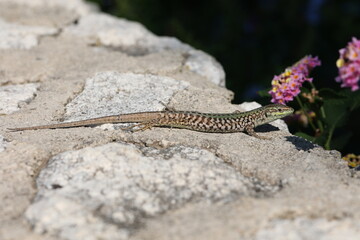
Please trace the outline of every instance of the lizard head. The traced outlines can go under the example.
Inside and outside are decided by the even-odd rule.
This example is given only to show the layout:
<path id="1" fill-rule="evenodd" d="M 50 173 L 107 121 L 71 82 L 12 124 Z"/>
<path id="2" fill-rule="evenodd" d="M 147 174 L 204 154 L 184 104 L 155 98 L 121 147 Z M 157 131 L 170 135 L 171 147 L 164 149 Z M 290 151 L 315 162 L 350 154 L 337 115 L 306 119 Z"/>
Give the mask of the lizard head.
<path id="1" fill-rule="evenodd" d="M 293 113 L 294 111 L 294 109 L 290 107 L 280 104 L 271 104 L 263 107 L 262 108 L 263 114 L 264 112 L 263 117 L 256 125 L 259 125 L 271 122 L 275 120 L 280 119 Z"/>
<path id="2" fill-rule="evenodd" d="M 271 121 L 282 118 L 291 114 L 294 112 L 294 109 L 285 105 L 279 104 L 271 104 L 264 107 L 266 117 L 270 119 L 271 119 Z"/>

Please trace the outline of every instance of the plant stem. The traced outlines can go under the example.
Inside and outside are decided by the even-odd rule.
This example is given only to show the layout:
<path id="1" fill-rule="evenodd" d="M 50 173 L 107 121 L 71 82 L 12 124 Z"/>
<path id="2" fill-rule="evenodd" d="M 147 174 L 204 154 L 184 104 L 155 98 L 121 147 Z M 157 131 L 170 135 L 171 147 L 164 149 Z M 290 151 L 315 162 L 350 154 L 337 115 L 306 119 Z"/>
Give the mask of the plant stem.
<path id="1" fill-rule="evenodd" d="M 326 119 L 326 114 L 323 106 L 320 107 L 321 119 Z M 324 131 L 324 128 L 321 120 L 318 120 L 318 123 L 321 133 Z"/>
<path id="2" fill-rule="evenodd" d="M 322 105 L 320 108 L 320 110 L 321 118 L 323 119 L 327 118 L 326 117 L 325 111 Z M 320 133 L 323 133 L 324 129 L 323 125 L 321 120 L 318 120 L 317 123 L 318 127 L 319 125 Z M 312 83 L 314 82 L 309 82 L 310 86 L 316 91 L 316 88 L 314 84 Z"/>
<path id="3" fill-rule="evenodd" d="M 309 123 L 315 133 L 316 132 L 316 128 L 317 129 L 313 123 L 311 118 L 308 114 L 302 102 L 301 103 L 301 99 L 297 96 L 296 97 L 297 101 L 299 104 L 303 112 L 307 118 Z"/>
<path id="4" fill-rule="evenodd" d="M 312 88 L 316 90 L 316 89 L 315 85 L 311 82 L 308 83 L 310 84 Z"/>
<path id="5" fill-rule="evenodd" d="M 333 133 L 338 122 L 344 117 L 345 113 L 343 113 L 339 115 L 338 116 L 335 121 L 334 124 L 330 127 L 329 132 L 327 136 L 326 142 L 325 142 L 324 146 L 326 150 L 330 150 L 330 144 L 332 137 Z"/>
<path id="6" fill-rule="evenodd" d="M 321 120 L 318 120 L 317 122 L 317 126 L 318 125 L 320 130 L 320 134 L 323 133 L 324 129 L 323 125 Z"/>
<path id="7" fill-rule="evenodd" d="M 331 128 L 329 131 L 326 141 L 324 145 L 324 147 L 326 150 L 330 150 L 330 144 L 334 130 L 334 128 Z"/>

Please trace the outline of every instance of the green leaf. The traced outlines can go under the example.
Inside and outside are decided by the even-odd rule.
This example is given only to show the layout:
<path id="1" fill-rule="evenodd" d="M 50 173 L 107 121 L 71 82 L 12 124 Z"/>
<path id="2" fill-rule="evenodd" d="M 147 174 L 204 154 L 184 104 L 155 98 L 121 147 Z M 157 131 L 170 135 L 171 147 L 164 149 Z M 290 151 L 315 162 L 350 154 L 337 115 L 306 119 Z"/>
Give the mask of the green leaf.
<path id="1" fill-rule="evenodd" d="M 324 104 L 324 108 L 326 117 L 325 117 L 324 121 L 326 124 L 325 128 L 326 136 L 326 141 L 324 144 L 325 149 L 329 150 L 330 149 L 332 144 L 331 145 L 333 135 L 336 128 L 340 127 L 346 124 L 346 121 L 349 115 L 349 111 L 347 109 L 348 101 L 338 99 L 336 100 L 327 100 Z"/>
<path id="2" fill-rule="evenodd" d="M 349 114 L 348 113 L 347 106 L 347 102 L 344 100 L 336 99 L 338 100 L 329 100 L 325 101 L 323 106 L 325 111 L 325 118 L 324 120 L 327 124 L 329 128 L 333 128 L 339 127 L 345 124 L 345 120 L 346 120 Z"/>
<path id="3" fill-rule="evenodd" d="M 325 147 L 326 147 L 325 145 L 328 138 L 328 134 L 329 133 L 325 132 L 319 136 L 315 138 L 314 142 L 319 145 Z"/>
<path id="4" fill-rule="evenodd" d="M 315 137 L 309 135 L 303 132 L 297 132 L 293 135 L 303 138 L 312 142 L 314 142 L 315 138 Z"/>
<path id="5" fill-rule="evenodd" d="M 328 88 L 324 88 L 324 89 L 319 90 L 319 96 L 325 100 L 330 99 L 345 99 L 346 97 L 342 92 L 338 92 L 332 89 Z"/>
<path id="6" fill-rule="evenodd" d="M 272 88 L 267 88 L 269 89 L 257 91 L 257 94 L 262 97 L 270 97 L 272 96 L 268 93 L 271 89 Z"/>
<path id="7" fill-rule="evenodd" d="M 301 87 L 300 89 L 301 93 L 310 93 L 310 90 L 309 89 L 305 87 Z"/>
<path id="8" fill-rule="evenodd" d="M 359 107 L 360 107 L 360 90 L 357 91 L 353 92 L 352 91 L 349 95 L 349 101 L 351 101 L 350 108 L 350 110 L 354 110 Z"/>

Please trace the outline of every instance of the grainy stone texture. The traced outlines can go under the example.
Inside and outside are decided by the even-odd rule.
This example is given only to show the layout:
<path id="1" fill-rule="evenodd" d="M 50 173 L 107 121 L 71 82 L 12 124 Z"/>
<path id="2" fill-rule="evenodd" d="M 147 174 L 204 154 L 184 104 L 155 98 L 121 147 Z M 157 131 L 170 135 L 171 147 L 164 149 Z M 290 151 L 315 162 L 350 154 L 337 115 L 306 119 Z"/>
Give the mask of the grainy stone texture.
<path id="1" fill-rule="evenodd" d="M 184 65 L 194 72 L 205 77 L 216 84 L 221 86 L 225 86 L 225 75 L 222 66 L 206 53 L 194 49 L 188 45 L 181 42 L 175 38 L 165 37 L 159 37 L 150 32 L 140 24 L 135 22 L 129 21 L 125 19 L 118 19 L 109 15 L 94 13 L 81 18 L 78 24 L 64 29 L 68 32 L 84 37 L 86 42 L 93 45 L 101 45 L 118 49 L 127 54 L 134 56 L 139 56 L 166 50 L 175 50 L 180 52 L 185 56 L 184 61 Z"/>
<path id="2" fill-rule="evenodd" d="M 203 202 L 207 204 L 218 201 L 230 201 L 242 196 L 255 196 L 261 193 L 275 192 L 278 187 L 263 186 L 256 181 L 243 177 L 240 173 L 210 152 L 202 149 L 179 146 L 167 148 L 160 150 L 146 147 L 140 149 L 129 145 L 117 143 L 112 143 L 103 146 L 68 152 L 55 156 L 41 173 L 37 181 L 38 189 L 38 194 L 34 204 L 26 211 L 26 216 L 35 227 L 36 232 L 46 232 L 58 235 L 68 239 L 126 239 L 130 233 L 140 227 L 144 218 L 158 215 L 171 209 L 180 207 L 189 202 Z"/>
<path id="3" fill-rule="evenodd" d="M 31 84 L 17 85 L 12 85 L 0 87 L 0 114 L 9 114 L 19 110 L 21 105 L 27 103 L 29 103 L 35 96 L 38 86 L 38 84 L 37 84 L 29 83 Z"/>
<path id="4" fill-rule="evenodd" d="M 3 136 L 0 135 L 0 152 L 4 151 L 6 147 L 6 143 L 7 144 Z"/>
<path id="5" fill-rule="evenodd" d="M 142 25 L 138 23 L 124 19 L 120 19 L 104 14 L 94 13 L 83 17 L 79 21 L 77 25 L 70 26 L 65 29 L 65 32 L 81 36 L 85 38 L 90 44 L 100 44 L 109 47 L 118 48 L 130 55 L 139 56 L 154 52 L 160 51 L 165 49 L 190 50 L 190 46 L 185 44 L 174 38 L 164 37 L 158 37 L 149 31 Z"/>
<path id="6" fill-rule="evenodd" d="M 212 57 L 199 50 L 191 50 L 187 52 L 187 57 L 185 62 L 185 66 L 186 66 L 192 71 L 198 74 L 207 78 L 214 83 L 224 87 L 225 85 L 225 74 L 221 65 Z"/>
<path id="7" fill-rule="evenodd" d="M 68 1 L 60 0 L 34 0 L 28 1 L 30 0 L 0 0 L 0 3 L 7 3 L 8 5 L 17 4 L 23 7 L 24 8 L 32 7 L 37 8 L 52 9 L 56 8 L 57 9 L 61 9 L 75 12 L 77 14 L 82 15 L 86 15 L 96 10 L 95 6 L 89 5 L 91 4 L 86 4 L 81 0 L 66 0 Z"/>
<path id="8" fill-rule="evenodd" d="M 87 79 L 85 85 L 84 89 L 74 100 L 67 104 L 65 116 L 68 121 L 82 120 L 90 117 L 93 118 L 108 115 L 115 115 L 121 112 L 128 113 L 142 111 L 159 111 L 163 109 L 165 104 L 166 106 L 177 91 L 185 89 L 190 85 L 183 81 L 176 80 L 172 78 L 147 74 L 139 74 L 111 72 L 104 72 L 98 74 L 92 78 Z"/>
<path id="9" fill-rule="evenodd" d="M 272 239 L 285 240 L 294 240 L 299 239 L 310 240 L 314 239 L 321 240 L 328 240 L 351 239 L 355 236 L 360 234 L 360 226 L 358 222 L 346 221 L 330 220 L 322 218 L 318 219 L 311 219 L 298 218 L 290 220 L 276 220 L 272 221 L 262 230 L 257 233 L 255 239 L 258 240 L 268 240 L 270 235 Z"/>
<path id="10" fill-rule="evenodd" d="M 58 29 L 54 28 L 44 27 L 36 27 L 20 25 L 16 24 L 8 23 L 0 19 L 0 49 L 28 49 L 33 47 L 39 44 L 40 37 L 49 35 L 53 35 L 57 33 Z"/>
<path id="11" fill-rule="evenodd" d="M 158 239 L 340 239 L 357 239 L 360 231 L 360 181 L 360 175 L 349 170 L 337 151 L 325 151 L 320 147 L 290 134 L 282 121 L 258 127 L 256 132 L 273 140 L 259 140 L 244 133 L 226 134 L 211 134 L 179 129 L 156 128 L 142 132 L 127 132 L 112 124 L 93 128 L 89 127 L 17 132 L 7 132 L 7 128 L 43 124 L 140 111 L 164 110 L 166 104 L 170 108 L 208 112 L 229 112 L 249 110 L 257 107 L 256 102 L 237 105 L 230 104 L 233 93 L 223 88 L 225 79 L 222 67 L 209 55 L 171 37 L 158 37 L 138 23 L 101 14 L 93 7 L 79 0 L 34 0 L 0 0 L 0 23 L 7 27 L 0 28 L 0 36 L 12 36 L 11 45 L 6 37 L 0 38 L 0 44 L 8 47 L 0 49 L 0 189 L 0 239 L 48 239 L 130 239 L 135 240 Z M 31 45 L 22 38 L 29 33 L 32 39 Z"/>

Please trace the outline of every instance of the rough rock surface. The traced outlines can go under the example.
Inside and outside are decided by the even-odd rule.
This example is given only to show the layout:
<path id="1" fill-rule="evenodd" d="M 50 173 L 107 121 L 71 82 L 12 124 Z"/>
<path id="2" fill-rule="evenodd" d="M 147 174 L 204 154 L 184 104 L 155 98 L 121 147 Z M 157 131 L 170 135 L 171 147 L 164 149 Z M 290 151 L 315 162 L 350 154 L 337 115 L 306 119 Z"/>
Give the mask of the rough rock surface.
<path id="1" fill-rule="evenodd" d="M 244 177 L 212 153 L 206 150 L 181 146 L 170 147 L 159 150 L 147 147 L 139 148 L 129 145 L 118 143 L 111 143 L 102 146 L 63 153 L 56 156 L 49 161 L 47 168 L 42 171 L 37 181 L 38 193 L 34 204 L 27 209 L 26 216 L 35 227 L 35 231 L 40 233 L 45 232 L 58 235 L 67 239 L 126 239 L 130 233 L 140 227 L 144 218 L 158 215 L 171 209 L 181 207 L 186 203 L 202 201 L 205 205 L 217 201 L 230 201 L 242 196 L 254 196 L 276 191 L 278 187 L 262 186 L 257 181 Z"/>
<path id="2" fill-rule="evenodd" d="M 3 136 L 0 135 L 0 152 L 4 151 L 6 147 L 6 142 L 3 137 Z"/>
<path id="3" fill-rule="evenodd" d="M 166 106 L 176 92 L 187 88 L 189 84 L 183 81 L 176 80 L 172 78 L 154 75 L 144 74 L 123 73 L 111 72 L 103 72 L 96 75 L 92 78 L 87 79 L 83 90 L 74 100 L 67 104 L 65 116 L 68 121 L 82 120 L 90 117 L 93 118 L 108 115 L 115 115 L 121 112 L 126 113 L 141 111 L 160 111 Z"/>
<path id="4" fill-rule="evenodd" d="M 48 35 L 54 35 L 59 31 L 55 28 L 41 27 L 34 27 L 8 23 L 0 19 L 0 26 L 1 30 L 0 35 L 1 40 L 0 43 L 0 49 L 28 49 L 38 45 L 40 37 Z"/>
<path id="5" fill-rule="evenodd" d="M 249 110 L 257 107 L 256 102 L 237 105 L 230 104 L 233 94 L 224 88 L 225 75 L 221 66 L 213 57 L 174 38 L 156 36 L 140 24 L 99 13 L 96 9 L 80 0 L 34 0 L 0 0 L 0 79 L 0 239 L 130 239 L 134 240 L 163 239 L 357 239 L 360 233 L 359 175 L 349 170 L 337 151 L 325 151 L 320 147 L 290 134 L 282 121 L 259 127 L 256 131 L 272 140 L 259 140 L 243 133 L 229 134 L 210 134 L 179 129 L 156 128 L 141 132 L 121 131 L 117 125 L 109 124 L 93 128 L 89 127 L 16 132 L 8 132 L 7 128 L 76 120 L 107 115 L 143 111 L 163 110 L 166 106 L 170 108 L 207 112 L 228 112 Z"/>
<path id="6" fill-rule="evenodd" d="M 35 97 L 35 93 L 37 90 L 38 84 L 30 83 L 29 84 L 4 86 L 0 87 L 0 114 L 9 114 L 19 110 L 21 105 L 21 104 L 28 103 Z"/>
<path id="7" fill-rule="evenodd" d="M 95 13 L 82 17 L 77 25 L 70 26 L 64 31 L 84 37 L 89 44 L 106 46 L 117 49 L 130 55 L 135 56 L 140 56 L 156 52 L 167 50 L 176 50 L 184 55 L 184 65 L 194 72 L 209 79 L 216 84 L 223 86 L 225 85 L 225 75 L 222 66 L 218 63 L 210 56 L 202 51 L 196 50 L 174 38 L 168 37 L 159 37 L 150 32 L 139 23 L 129 21 L 125 19 L 119 19 L 108 15 Z"/>

